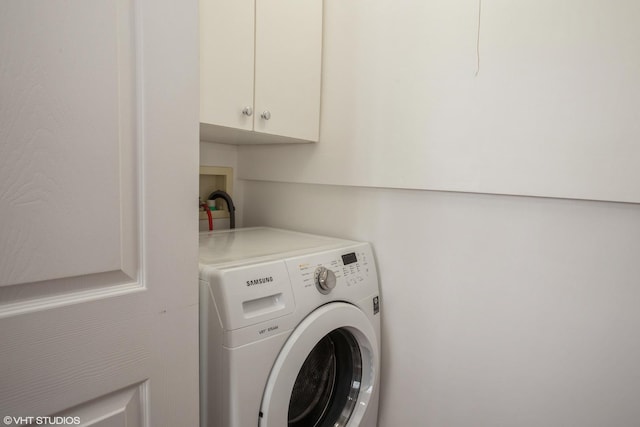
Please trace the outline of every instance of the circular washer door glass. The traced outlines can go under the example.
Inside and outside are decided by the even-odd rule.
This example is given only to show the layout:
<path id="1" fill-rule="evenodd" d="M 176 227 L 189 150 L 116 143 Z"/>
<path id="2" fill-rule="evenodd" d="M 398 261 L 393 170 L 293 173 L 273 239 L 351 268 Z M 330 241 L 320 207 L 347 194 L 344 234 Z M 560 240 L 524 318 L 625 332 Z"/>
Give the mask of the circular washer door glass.
<path id="1" fill-rule="evenodd" d="M 315 346 L 305 360 L 296 378 L 290 400 L 288 412 L 288 427 L 342 427 L 346 425 L 354 409 L 360 389 L 362 374 L 362 356 L 356 339 L 349 331 L 343 328 L 338 328 L 324 336 Z"/>

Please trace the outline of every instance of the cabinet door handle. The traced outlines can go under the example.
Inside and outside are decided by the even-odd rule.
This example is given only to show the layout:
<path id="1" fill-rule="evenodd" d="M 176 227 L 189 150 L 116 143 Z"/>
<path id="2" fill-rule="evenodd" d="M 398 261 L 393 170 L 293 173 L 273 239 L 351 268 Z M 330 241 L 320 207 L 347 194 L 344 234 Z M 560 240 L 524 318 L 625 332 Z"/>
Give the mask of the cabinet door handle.
<path id="1" fill-rule="evenodd" d="M 271 117 L 271 113 L 267 110 L 261 114 L 261 118 L 265 120 L 269 120 Z"/>
<path id="2" fill-rule="evenodd" d="M 247 106 L 242 110 L 242 114 L 249 117 L 250 116 L 252 116 L 253 112 L 253 111 L 252 107 Z"/>

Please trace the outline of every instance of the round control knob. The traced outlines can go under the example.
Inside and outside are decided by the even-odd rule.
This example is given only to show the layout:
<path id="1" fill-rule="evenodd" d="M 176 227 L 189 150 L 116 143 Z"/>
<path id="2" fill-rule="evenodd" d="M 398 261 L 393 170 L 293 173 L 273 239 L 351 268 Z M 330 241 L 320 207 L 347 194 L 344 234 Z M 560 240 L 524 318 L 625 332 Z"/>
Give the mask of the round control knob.
<path id="1" fill-rule="evenodd" d="M 269 111 L 265 111 L 261 114 L 261 118 L 265 120 L 269 120 L 271 117 L 271 113 Z"/>
<path id="2" fill-rule="evenodd" d="M 324 267 L 318 267 L 315 273 L 315 279 L 316 285 L 318 289 L 321 293 L 326 294 L 330 293 L 332 289 L 336 286 L 336 278 L 335 273 L 331 270 Z"/>
<path id="3" fill-rule="evenodd" d="M 253 110 L 252 107 L 247 106 L 242 110 L 242 114 L 248 117 L 252 115 L 253 114 Z"/>

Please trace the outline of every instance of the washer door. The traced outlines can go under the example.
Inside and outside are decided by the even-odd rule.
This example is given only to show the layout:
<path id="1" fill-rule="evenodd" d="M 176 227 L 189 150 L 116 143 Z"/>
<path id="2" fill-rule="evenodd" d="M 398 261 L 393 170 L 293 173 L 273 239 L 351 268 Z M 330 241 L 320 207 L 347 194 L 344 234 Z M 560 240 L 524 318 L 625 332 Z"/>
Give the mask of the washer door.
<path id="1" fill-rule="evenodd" d="M 268 381 L 262 401 L 259 427 L 334 427 L 357 426 L 368 409 L 378 371 L 378 344 L 374 328 L 365 314 L 355 306 L 339 301 L 321 307 L 305 318 L 288 339 L 275 362 Z"/>

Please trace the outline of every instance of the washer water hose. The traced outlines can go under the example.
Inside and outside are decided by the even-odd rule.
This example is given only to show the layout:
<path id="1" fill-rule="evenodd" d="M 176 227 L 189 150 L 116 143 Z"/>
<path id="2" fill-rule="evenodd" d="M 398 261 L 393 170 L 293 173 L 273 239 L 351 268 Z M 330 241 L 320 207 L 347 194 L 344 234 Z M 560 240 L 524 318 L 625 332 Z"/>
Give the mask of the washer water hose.
<path id="1" fill-rule="evenodd" d="M 207 203 L 203 202 L 200 199 L 200 207 L 204 208 L 205 212 L 207 213 L 208 219 L 209 231 L 212 231 L 213 229 L 213 223 L 212 214 L 210 209 Z"/>
<path id="2" fill-rule="evenodd" d="M 233 203 L 232 199 L 229 194 L 222 190 L 216 190 L 209 195 L 208 200 L 215 200 L 219 198 L 224 199 L 227 205 L 230 216 L 230 228 L 233 229 L 235 228 L 235 207 Z"/>

